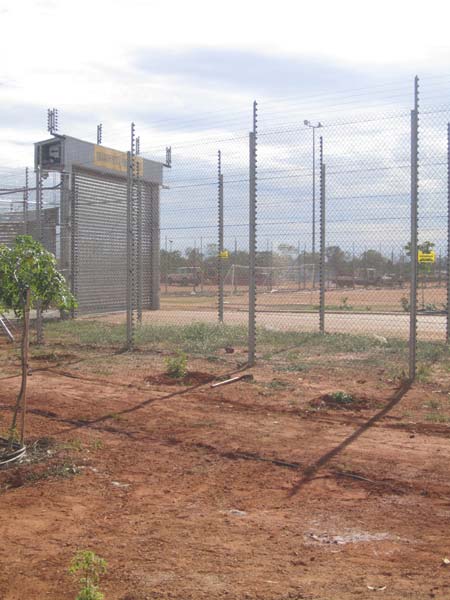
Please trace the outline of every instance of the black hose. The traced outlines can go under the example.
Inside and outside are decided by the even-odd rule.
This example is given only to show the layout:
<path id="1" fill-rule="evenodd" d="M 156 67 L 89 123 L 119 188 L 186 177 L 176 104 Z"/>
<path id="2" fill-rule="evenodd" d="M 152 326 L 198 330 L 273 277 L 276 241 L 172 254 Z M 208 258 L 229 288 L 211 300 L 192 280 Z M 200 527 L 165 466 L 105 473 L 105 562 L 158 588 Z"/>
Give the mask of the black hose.
<path id="1" fill-rule="evenodd" d="M 21 444 L 18 442 L 13 442 L 11 443 L 8 439 L 0 437 L 0 468 L 20 460 L 25 456 L 26 450 L 26 446 Z M 2 448 L 6 451 L 1 452 Z M 8 450 L 9 446 L 12 448 Z"/>

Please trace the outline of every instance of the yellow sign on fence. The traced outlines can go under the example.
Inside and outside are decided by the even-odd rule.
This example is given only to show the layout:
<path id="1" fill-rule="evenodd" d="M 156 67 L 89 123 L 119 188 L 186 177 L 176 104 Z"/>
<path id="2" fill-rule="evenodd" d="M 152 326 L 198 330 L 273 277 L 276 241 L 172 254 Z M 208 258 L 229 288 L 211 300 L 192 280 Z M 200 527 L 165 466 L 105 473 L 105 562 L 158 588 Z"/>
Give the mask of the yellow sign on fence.
<path id="1" fill-rule="evenodd" d="M 418 262 L 421 263 L 434 263 L 435 261 L 435 253 L 434 251 L 428 252 L 423 252 L 419 250 L 418 253 Z"/>
<path id="2" fill-rule="evenodd" d="M 127 173 L 127 155 L 126 153 L 96 145 L 94 148 L 94 164 L 99 167 L 123 173 Z M 141 176 L 143 173 L 143 159 L 139 157 L 135 157 L 136 165 L 139 169 Z"/>
<path id="3" fill-rule="evenodd" d="M 229 254 L 228 250 L 224 250 L 220 252 L 219 253 L 219 258 L 224 259 L 225 259 L 229 258 Z"/>

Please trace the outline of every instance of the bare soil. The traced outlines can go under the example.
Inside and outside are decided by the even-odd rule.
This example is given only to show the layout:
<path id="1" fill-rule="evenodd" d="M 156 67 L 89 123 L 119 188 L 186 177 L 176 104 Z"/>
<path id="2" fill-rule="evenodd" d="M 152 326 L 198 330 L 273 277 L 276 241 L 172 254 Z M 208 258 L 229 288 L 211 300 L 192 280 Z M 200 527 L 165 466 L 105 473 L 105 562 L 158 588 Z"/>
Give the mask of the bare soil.
<path id="1" fill-rule="evenodd" d="M 336 289 L 332 288 L 326 290 L 326 304 L 329 310 L 350 310 L 384 312 L 405 312 L 402 303 L 402 299 L 409 301 L 410 287 L 406 285 L 402 288 L 365 288 L 361 287 Z M 319 289 L 298 289 L 294 286 L 286 289 L 258 289 L 258 309 L 293 310 L 318 309 L 319 301 Z M 203 292 L 197 287 L 195 294 L 191 288 L 168 288 L 168 294 L 161 287 L 161 306 L 164 310 L 173 309 L 205 309 L 209 307 L 215 307 L 217 302 L 217 287 L 204 285 Z M 418 307 L 430 305 L 435 305 L 436 309 L 442 310 L 446 303 L 446 287 L 435 284 L 429 284 L 424 289 L 420 288 L 418 295 Z M 231 288 L 225 290 L 226 305 L 231 308 L 248 305 L 248 288 L 242 287 L 234 295 Z"/>
<path id="2" fill-rule="evenodd" d="M 450 509 L 450 379 L 447 371 L 433 373 L 432 383 L 416 384 L 411 390 L 387 379 L 383 370 L 344 372 L 318 368 L 306 373 L 275 372 L 267 362 L 252 370 L 255 379 L 213 389 L 203 376 L 222 377 L 233 372 L 233 365 L 190 360 L 190 369 L 203 375 L 185 386 L 165 381 L 162 357 L 148 354 L 111 356 L 100 362 L 70 360 L 64 367 L 50 353 L 33 364 L 29 400 L 30 461 L 11 469 L 0 471 L 0 599 L 5 600 L 74 599 L 77 587 L 66 569 L 78 549 L 92 549 L 108 561 L 108 573 L 102 583 L 108 600 L 176 599 L 181 600 L 249 599 L 254 600 L 389 598 L 387 599 L 450 599 L 450 568 L 442 560 L 450 555 L 449 529 Z M 6 427 L 20 379 L 0 378 L 0 426 Z M 355 405 L 335 406 L 329 394 L 342 390 L 355 397 Z"/>

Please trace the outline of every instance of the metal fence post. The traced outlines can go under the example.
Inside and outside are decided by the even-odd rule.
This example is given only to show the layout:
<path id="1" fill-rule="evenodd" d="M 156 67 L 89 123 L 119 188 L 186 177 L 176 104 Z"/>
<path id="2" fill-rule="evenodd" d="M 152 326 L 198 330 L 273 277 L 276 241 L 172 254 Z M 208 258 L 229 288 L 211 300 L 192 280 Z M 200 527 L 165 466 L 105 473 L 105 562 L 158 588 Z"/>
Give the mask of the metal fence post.
<path id="1" fill-rule="evenodd" d="M 26 166 L 25 173 L 25 184 L 23 196 L 23 216 L 24 222 L 23 231 L 26 236 L 28 233 L 28 218 L 29 196 L 29 170 Z"/>
<path id="2" fill-rule="evenodd" d="M 77 286 L 78 282 L 78 202 L 76 173 L 72 171 L 71 178 L 71 199 L 70 222 L 71 224 L 70 231 L 70 285 L 71 291 L 76 299 L 78 290 Z M 76 314 L 76 309 L 71 309 L 71 318 L 75 318 Z"/>
<path id="3" fill-rule="evenodd" d="M 224 246 L 224 214 L 223 181 L 223 176 L 221 168 L 221 152 L 219 149 L 218 154 L 218 319 L 221 324 L 224 320 L 224 260 L 223 256 Z"/>
<path id="4" fill-rule="evenodd" d="M 36 169 L 36 180 L 35 203 L 36 225 L 36 235 L 39 242 L 42 243 L 43 239 L 42 212 L 43 207 L 42 190 L 41 150 L 40 149 L 39 163 Z M 39 301 L 36 307 L 36 340 L 38 345 L 43 344 L 43 320 L 42 311 Z"/>
<path id="5" fill-rule="evenodd" d="M 414 108 L 411 112 L 411 217 L 410 221 L 411 227 L 411 240 L 410 244 L 411 266 L 410 295 L 410 320 L 409 343 L 409 380 L 413 382 L 416 372 L 416 355 L 417 333 L 417 289 L 418 267 L 418 130 L 419 88 L 418 77 L 416 76 L 414 82 Z"/>
<path id="6" fill-rule="evenodd" d="M 136 177 L 137 213 L 137 221 L 136 225 L 137 241 L 136 247 L 137 261 L 137 317 L 139 324 L 142 324 L 142 312 L 143 290 L 143 262 L 142 249 L 143 227 L 142 193 L 142 179 L 141 166 L 138 160 L 136 160 Z"/>
<path id="7" fill-rule="evenodd" d="M 36 179 L 35 202 L 36 231 L 36 236 L 38 241 L 42 243 L 43 239 L 42 222 L 42 182 L 41 169 L 40 164 L 36 169 Z"/>
<path id="8" fill-rule="evenodd" d="M 126 344 L 129 351 L 133 350 L 134 342 L 134 326 L 133 303 L 133 290 L 134 286 L 133 267 L 133 208 L 132 204 L 133 196 L 132 190 L 133 184 L 133 165 L 131 152 L 127 152 L 127 218 L 126 229 L 127 251 L 127 270 L 126 303 L 127 320 L 126 335 Z"/>
<path id="9" fill-rule="evenodd" d="M 248 319 L 248 365 L 252 367 L 255 363 L 256 347 L 256 253 L 257 249 L 256 240 L 257 189 L 256 179 L 257 167 L 257 104 L 255 100 L 253 104 L 253 130 L 249 135 L 249 230 L 249 296 Z"/>
<path id="10" fill-rule="evenodd" d="M 446 320 L 446 343 L 449 343 L 450 339 L 450 325 L 449 318 L 450 296 L 450 122 L 447 125 L 447 262 L 447 297 Z M 439 272 L 441 271 L 441 266 Z"/>
<path id="11" fill-rule="evenodd" d="M 323 161 L 323 138 L 321 135 L 320 140 L 320 252 L 319 275 L 320 296 L 319 301 L 319 328 L 321 334 L 325 333 L 325 188 L 325 165 Z"/>
<path id="12" fill-rule="evenodd" d="M 145 188 L 148 192 L 146 197 L 151 204 L 150 211 L 150 275 L 150 310 L 158 310 L 160 307 L 160 220 L 160 192 L 157 186 L 145 184 Z M 167 267 L 169 271 L 169 257 L 168 255 Z"/>

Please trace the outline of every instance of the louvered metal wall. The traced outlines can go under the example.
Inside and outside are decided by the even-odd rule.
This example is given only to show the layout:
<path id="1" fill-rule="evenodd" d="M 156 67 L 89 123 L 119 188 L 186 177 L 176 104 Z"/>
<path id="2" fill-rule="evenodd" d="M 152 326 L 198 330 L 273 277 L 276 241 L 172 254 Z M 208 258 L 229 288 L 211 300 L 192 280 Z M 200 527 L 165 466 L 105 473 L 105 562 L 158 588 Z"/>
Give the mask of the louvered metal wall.
<path id="1" fill-rule="evenodd" d="M 91 172 L 83 169 L 74 169 L 73 173 L 71 201 L 71 253 L 72 289 L 78 301 L 78 313 L 93 313 L 126 310 L 127 258 L 127 187 L 125 178 Z M 141 226 L 136 228 L 136 251 L 135 261 L 138 271 L 137 281 L 141 282 L 137 291 L 141 291 L 141 303 L 143 309 L 159 309 L 159 186 L 142 181 L 141 188 L 142 207 L 139 213 L 141 217 Z"/>

